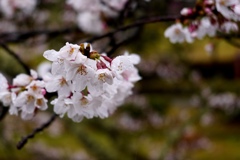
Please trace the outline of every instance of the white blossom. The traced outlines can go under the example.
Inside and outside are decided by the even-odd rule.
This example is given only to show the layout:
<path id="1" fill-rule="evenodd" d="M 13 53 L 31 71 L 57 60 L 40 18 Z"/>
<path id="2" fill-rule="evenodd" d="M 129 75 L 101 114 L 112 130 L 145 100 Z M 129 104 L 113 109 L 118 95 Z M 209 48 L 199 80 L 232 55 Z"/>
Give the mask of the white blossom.
<path id="1" fill-rule="evenodd" d="M 183 26 L 179 23 L 177 23 L 173 25 L 168 28 L 164 33 L 165 37 L 169 38 L 172 43 L 177 43 L 177 42 L 181 43 L 185 41 L 189 42 L 190 44 L 193 40 L 187 28 L 183 28 Z"/>
<path id="2" fill-rule="evenodd" d="M 228 21 L 230 22 L 224 22 L 221 26 L 221 30 L 226 33 L 237 32 L 238 30 L 238 25 L 236 23 L 232 22 Z"/>
<path id="3" fill-rule="evenodd" d="M 192 34 L 193 36 L 199 38 L 197 39 L 201 39 L 206 36 L 212 37 L 215 36 L 218 28 L 218 24 L 216 23 L 217 24 L 212 24 L 210 18 L 208 17 L 204 17 L 200 20 L 200 24 L 198 26 L 197 30 L 193 33 Z"/>
<path id="4" fill-rule="evenodd" d="M 49 78 L 46 82 L 46 88 L 47 92 L 55 92 L 57 91 L 59 96 L 60 95 L 69 96 L 71 92 L 70 85 L 71 85 L 70 82 L 67 82 L 64 76 L 60 75 L 56 75 L 56 76 L 51 75 L 51 77 L 49 77 Z"/>
<path id="5" fill-rule="evenodd" d="M 87 11 L 85 10 L 92 11 L 100 11 L 101 4 L 99 0 L 86 0 L 88 1 L 84 0 L 67 0 L 66 3 L 74 8 L 75 10 L 80 12 L 81 11 Z"/>
<path id="6" fill-rule="evenodd" d="M 6 78 L 1 74 L 0 75 L 0 85 L 1 83 L 0 88 L 0 99 L 3 103 L 4 106 L 8 106 L 12 103 L 11 94 L 11 93 L 8 88 L 9 86 Z"/>
<path id="7" fill-rule="evenodd" d="M 37 68 L 37 70 L 39 77 L 43 78 L 42 79 L 47 81 L 51 79 L 50 77 L 51 75 L 50 70 L 51 72 L 51 63 L 49 62 L 43 62 L 39 64 Z"/>
<path id="8" fill-rule="evenodd" d="M 13 80 L 13 85 L 16 86 L 24 86 L 28 85 L 31 81 L 37 78 L 37 73 L 35 71 L 31 70 L 31 75 L 23 74 L 23 73 L 16 76 Z"/>
<path id="9" fill-rule="evenodd" d="M 106 26 L 104 22 L 102 21 L 100 17 L 100 13 L 98 12 L 82 12 L 78 14 L 77 19 L 77 23 L 80 29 L 87 33 L 94 34 L 102 34 L 104 31 L 106 27 L 104 26 Z"/>
<path id="10" fill-rule="evenodd" d="M 234 12 L 238 15 L 240 15 L 240 4 L 238 4 L 234 6 Z"/>
<path id="11" fill-rule="evenodd" d="M 192 13 L 192 10 L 189 8 L 183 8 L 180 12 L 181 15 L 186 16 L 187 16 Z"/>
<path id="12" fill-rule="evenodd" d="M 68 41 L 65 46 L 61 48 L 59 52 L 59 56 L 63 59 L 70 60 L 68 61 L 75 60 L 77 55 L 79 51 L 80 46 L 78 45 L 69 44 Z"/>
<path id="13" fill-rule="evenodd" d="M 234 10 L 230 7 L 232 7 L 239 4 L 239 1 L 237 0 L 216 0 L 216 7 L 217 11 L 221 13 L 224 17 L 228 19 L 237 20 L 237 21 L 240 20 L 240 16 L 234 12 Z"/>
<path id="14" fill-rule="evenodd" d="M 47 101 L 44 96 L 46 92 L 45 91 L 45 83 L 44 81 L 36 80 L 38 75 L 37 74 L 34 70 L 31 70 L 31 75 L 24 74 L 20 74 L 16 76 L 13 80 L 13 85 L 9 85 L 5 77 L 1 74 L 0 75 L 0 82 L 2 85 L 0 88 L 0 100 L 6 107 L 10 107 L 8 112 L 12 115 L 18 115 L 19 112 L 21 112 L 21 117 L 24 119 L 28 119 L 32 118 L 35 114 L 35 111 L 38 109 L 42 110 L 46 110 L 48 106 L 47 105 Z"/>

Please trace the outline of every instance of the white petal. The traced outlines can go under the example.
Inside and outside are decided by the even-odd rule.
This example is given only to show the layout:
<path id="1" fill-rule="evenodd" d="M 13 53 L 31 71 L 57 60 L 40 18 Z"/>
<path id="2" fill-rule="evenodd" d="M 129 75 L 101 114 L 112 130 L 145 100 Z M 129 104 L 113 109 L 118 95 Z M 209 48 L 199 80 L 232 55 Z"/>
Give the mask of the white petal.
<path id="1" fill-rule="evenodd" d="M 43 56 L 50 61 L 54 61 L 53 62 L 58 60 L 58 52 L 54 50 L 48 50 L 44 52 Z"/>
<path id="2" fill-rule="evenodd" d="M 24 74 L 19 74 L 18 76 L 13 79 L 13 85 L 16 86 L 25 86 L 29 84 L 31 81 L 32 79 L 33 78 L 28 75 Z"/>
<path id="3" fill-rule="evenodd" d="M 36 71 L 31 69 L 30 72 L 31 76 L 35 79 L 39 78 L 38 77 L 38 75 Z"/>

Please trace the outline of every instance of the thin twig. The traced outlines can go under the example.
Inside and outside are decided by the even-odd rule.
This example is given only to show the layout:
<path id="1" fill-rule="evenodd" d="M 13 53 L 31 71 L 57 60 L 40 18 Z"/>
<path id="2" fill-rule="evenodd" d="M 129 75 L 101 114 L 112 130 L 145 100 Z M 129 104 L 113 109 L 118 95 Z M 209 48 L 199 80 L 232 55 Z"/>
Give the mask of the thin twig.
<path id="1" fill-rule="evenodd" d="M 0 46 L 6 51 L 13 57 L 17 60 L 19 64 L 23 67 L 27 74 L 30 74 L 30 70 L 28 66 L 24 63 L 18 55 L 5 44 L 1 43 L 0 42 Z"/>
<path id="2" fill-rule="evenodd" d="M 24 146 L 28 141 L 28 139 L 34 138 L 35 135 L 40 132 L 47 128 L 56 118 L 58 116 L 55 114 L 53 114 L 49 120 L 41 126 L 37 128 L 30 134 L 24 137 L 19 141 L 17 145 L 17 149 L 19 149 L 19 150 L 23 148 Z"/>

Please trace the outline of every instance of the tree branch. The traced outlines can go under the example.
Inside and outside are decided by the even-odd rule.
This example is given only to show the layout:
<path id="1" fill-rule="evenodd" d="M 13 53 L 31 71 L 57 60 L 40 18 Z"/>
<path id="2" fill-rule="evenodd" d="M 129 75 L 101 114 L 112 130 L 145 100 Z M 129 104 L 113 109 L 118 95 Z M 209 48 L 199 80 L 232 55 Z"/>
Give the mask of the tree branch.
<path id="1" fill-rule="evenodd" d="M 105 53 L 109 56 L 112 56 L 110 55 L 114 54 L 115 51 L 120 47 L 128 42 L 132 40 L 138 36 L 141 30 L 140 26 L 139 28 L 136 29 L 136 31 L 134 31 L 134 33 L 128 37 L 125 38 L 119 42 L 116 42 L 116 41 L 113 37 L 113 41 L 115 41 L 115 43 L 113 44 L 111 49 Z"/>
<path id="2" fill-rule="evenodd" d="M 52 37 L 56 36 L 60 34 L 66 34 L 76 32 L 81 30 L 76 27 L 72 27 L 74 28 L 68 28 L 56 30 L 39 30 L 22 32 L 18 32 L 4 33 L 0 34 L 1 43 L 16 42 L 22 41 L 36 36 L 43 35 L 47 35 Z M 103 35 L 90 38 L 87 42 L 92 42 L 109 36 L 113 35 L 118 32 L 122 31 L 139 26 L 152 23 L 163 22 L 174 21 L 181 17 L 178 15 L 176 16 L 168 16 L 152 17 L 136 21 L 137 22 L 124 26 L 123 26 L 111 32 L 104 34 Z"/>
<path id="3" fill-rule="evenodd" d="M 13 57 L 17 60 L 19 64 L 23 67 L 27 74 L 30 74 L 30 70 L 28 66 L 23 62 L 19 56 L 6 45 L 7 44 L 0 43 L 0 46 Z"/>
<path id="4" fill-rule="evenodd" d="M 34 138 L 35 135 L 40 132 L 47 128 L 56 118 L 58 116 L 55 114 L 53 114 L 49 120 L 41 126 L 37 128 L 30 134 L 24 137 L 19 141 L 17 145 L 17 149 L 19 149 L 19 150 L 23 148 L 24 146 L 28 141 L 28 139 L 33 138 Z"/>
<path id="5" fill-rule="evenodd" d="M 100 3 L 110 9 L 115 12 L 119 12 L 120 11 L 115 8 L 111 6 L 106 2 L 104 0 L 100 0 Z"/>
<path id="6" fill-rule="evenodd" d="M 17 42 L 25 40 L 36 36 L 43 35 L 47 35 L 52 37 L 56 36 L 60 34 L 66 34 L 78 31 L 81 31 L 76 27 L 72 28 L 68 28 L 57 30 L 38 30 L 32 31 L 20 32 L 16 32 L 4 33 L 0 34 L 1 43 L 2 42 L 6 43 L 9 42 Z"/>
<path id="7" fill-rule="evenodd" d="M 111 36 L 118 32 L 123 31 L 136 27 L 152 23 L 165 22 L 174 21 L 182 16 L 177 15 L 179 16 L 166 16 L 156 17 L 152 17 L 145 19 L 144 19 L 137 21 L 134 23 L 118 28 L 115 30 L 102 35 L 93 37 L 85 41 L 91 43 L 94 41 L 107 37 Z"/>

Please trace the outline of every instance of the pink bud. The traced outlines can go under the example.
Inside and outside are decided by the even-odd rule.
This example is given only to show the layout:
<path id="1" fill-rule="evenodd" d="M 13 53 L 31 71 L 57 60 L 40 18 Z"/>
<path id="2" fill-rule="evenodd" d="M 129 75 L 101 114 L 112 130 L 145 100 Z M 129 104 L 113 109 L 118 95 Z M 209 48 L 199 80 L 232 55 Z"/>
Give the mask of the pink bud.
<path id="1" fill-rule="evenodd" d="M 42 94 L 45 95 L 46 94 L 46 90 L 45 89 L 41 89 Z"/>
<path id="2" fill-rule="evenodd" d="M 188 8 L 183 8 L 180 13 L 181 15 L 186 16 L 191 15 L 193 13 L 192 9 Z"/>
<path id="3" fill-rule="evenodd" d="M 97 62 L 96 67 L 97 65 L 97 69 L 102 69 L 102 67 L 100 62 Z"/>
<path id="4" fill-rule="evenodd" d="M 198 29 L 198 25 L 194 24 L 192 24 L 188 27 L 189 31 L 190 33 L 191 31 L 191 33 L 196 31 Z"/>
<path id="5" fill-rule="evenodd" d="M 204 3 L 204 4 L 209 5 L 215 4 L 214 3 L 214 1 L 212 0 L 205 0 Z"/>
<path id="6" fill-rule="evenodd" d="M 112 59 L 111 58 L 107 56 L 101 55 L 107 62 L 111 63 L 112 61 Z"/>
<path id="7" fill-rule="evenodd" d="M 205 12 L 208 14 L 212 14 L 212 10 L 209 8 L 205 8 Z"/>
<path id="8" fill-rule="evenodd" d="M 102 68 L 103 69 L 104 69 L 108 68 L 104 62 L 102 61 L 100 61 Z"/>

